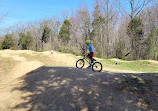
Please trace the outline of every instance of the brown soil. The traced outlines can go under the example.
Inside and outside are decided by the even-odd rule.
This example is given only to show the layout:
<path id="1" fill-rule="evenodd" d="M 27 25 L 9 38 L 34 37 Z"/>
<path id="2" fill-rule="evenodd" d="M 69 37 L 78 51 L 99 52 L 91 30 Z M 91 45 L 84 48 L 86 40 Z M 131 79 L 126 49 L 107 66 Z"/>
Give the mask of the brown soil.
<path id="1" fill-rule="evenodd" d="M 52 67 L 47 67 L 43 66 L 44 64 L 38 61 L 27 61 L 27 59 L 17 55 L 25 52 L 29 54 L 33 54 L 33 51 L 13 51 L 8 50 L 4 51 L 0 51 L 0 56 L 7 57 L 11 57 L 20 62 L 17 64 L 10 75 L 1 81 L 0 82 L 0 111 L 157 111 L 158 107 L 158 89 L 157 85 L 158 77 L 158 73 L 148 74 L 120 73 L 116 73 L 104 71 L 100 73 L 96 73 L 89 69 L 76 69 L 74 63 L 77 60 L 69 55 L 57 53 L 57 52 L 52 55 L 48 52 L 41 53 L 53 57 L 56 64 L 56 66 Z M 136 86 L 131 86 L 134 84 Z"/>

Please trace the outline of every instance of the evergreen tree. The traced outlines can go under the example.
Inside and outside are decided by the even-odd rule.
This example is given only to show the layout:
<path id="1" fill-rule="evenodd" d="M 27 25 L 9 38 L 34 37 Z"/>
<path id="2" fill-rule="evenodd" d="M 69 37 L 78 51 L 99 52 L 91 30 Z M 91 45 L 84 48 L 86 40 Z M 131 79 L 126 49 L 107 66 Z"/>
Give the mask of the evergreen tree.
<path id="1" fill-rule="evenodd" d="M 51 29 L 49 27 L 45 26 L 43 29 L 42 40 L 43 42 L 47 43 L 49 38 L 49 36 Z"/>
<path id="2" fill-rule="evenodd" d="M 34 42 L 33 38 L 29 32 L 28 31 L 26 36 L 24 33 L 20 33 L 19 36 L 20 36 L 19 41 L 19 45 L 20 45 L 22 50 L 28 50 L 32 48 Z"/>
<path id="3" fill-rule="evenodd" d="M 62 27 L 60 29 L 59 33 L 59 37 L 64 43 L 68 43 L 70 39 L 70 28 L 71 24 L 70 24 L 69 20 L 66 19 L 62 25 Z"/>
<path id="4" fill-rule="evenodd" d="M 51 30 L 48 26 L 44 26 L 43 31 L 41 42 L 42 44 L 42 52 L 43 50 L 43 43 L 47 43 L 50 35 Z"/>
<path id="5" fill-rule="evenodd" d="M 157 39 L 156 37 L 158 37 L 158 28 L 157 30 L 154 26 L 152 30 L 151 31 L 151 32 L 148 37 L 145 43 L 147 47 L 146 46 L 145 59 L 158 59 L 158 47 L 156 42 L 157 42 L 156 38 Z"/>
<path id="6" fill-rule="evenodd" d="M 132 54 L 132 59 L 136 60 L 139 59 L 140 59 L 141 51 L 140 46 L 141 48 L 143 36 L 144 35 L 143 30 L 143 25 L 141 20 L 139 19 L 141 18 L 136 17 L 132 19 L 131 20 L 128 26 L 127 30 L 127 34 L 130 38 L 131 46 L 132 52 L 131 50 Z"/>
<path id="7" fill-rule="evenodd" d="M 95 55 L 98 57 L 103 57 L 103 52 L 104 52 L 103 48 L 104 50 L 103 45 L 104 42 L 103 41 L 103 37 L 104 25 L 103 27 L 105 20 L 103 17 L 103 15 L 102 15 L 100 10 L 99 9 L 99 5 L 96 5 L 95 10 L 93 13 L 93 17 L 92 28 L 93 29 L 91 33 L 91 37 L 90 39 L 94 41 L 94 46 L 97 50 Z"/>
<path id="8" fill-rule="evenodd" d="M 9 49 L 14 46 L 14 42 L 12 38 L 12 34 L 6 34 L 5 38 L 4 39 L 1 44 L 1 48 L 4 49 Z"/>

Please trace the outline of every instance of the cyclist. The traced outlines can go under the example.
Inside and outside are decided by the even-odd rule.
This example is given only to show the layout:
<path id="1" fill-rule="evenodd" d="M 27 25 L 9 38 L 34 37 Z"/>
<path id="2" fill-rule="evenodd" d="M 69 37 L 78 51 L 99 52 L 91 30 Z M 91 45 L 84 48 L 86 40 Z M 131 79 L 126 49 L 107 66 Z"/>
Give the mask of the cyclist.
<path id="1" fill-rule="evenodd" d="M 91 68 L 91 62 L 93 57 L 93 52 L 94 54 L 92 46 L 90 44 L 90 40 L 86 40 L 86 44 L 87 44 L 89 50 L 89 54 L 86 56 L 89 58 L 89 62 L 90 66 L 89 64 L 88 68 Z"/>

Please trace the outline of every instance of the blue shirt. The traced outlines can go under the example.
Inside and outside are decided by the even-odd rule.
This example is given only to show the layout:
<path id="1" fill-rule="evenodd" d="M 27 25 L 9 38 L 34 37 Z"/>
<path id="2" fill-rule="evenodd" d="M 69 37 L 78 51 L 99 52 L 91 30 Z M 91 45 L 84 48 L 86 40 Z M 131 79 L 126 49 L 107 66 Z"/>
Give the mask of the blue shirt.
<path id="1" fill-rule="evenodd" d="M 90 53 L 93 52 L 92 46 L 89 44 L 88 43 L 88 48 Z"/>

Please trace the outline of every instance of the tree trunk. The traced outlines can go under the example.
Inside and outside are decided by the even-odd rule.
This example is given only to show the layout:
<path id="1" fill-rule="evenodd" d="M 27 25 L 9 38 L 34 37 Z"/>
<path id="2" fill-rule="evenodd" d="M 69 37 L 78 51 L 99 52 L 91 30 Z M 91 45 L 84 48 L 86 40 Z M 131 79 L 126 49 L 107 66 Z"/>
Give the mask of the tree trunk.
<path id="1" fill-rule="evenodd" d="M 41 40 L 42 52 L 43 50 L 43 40 Z"/>

